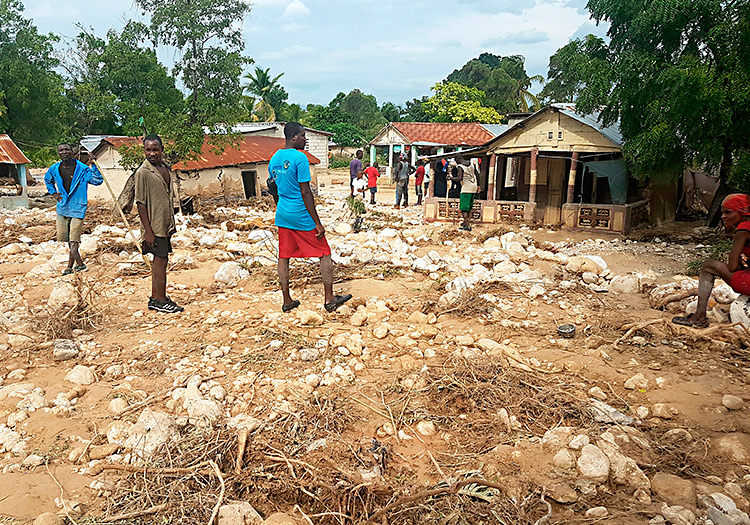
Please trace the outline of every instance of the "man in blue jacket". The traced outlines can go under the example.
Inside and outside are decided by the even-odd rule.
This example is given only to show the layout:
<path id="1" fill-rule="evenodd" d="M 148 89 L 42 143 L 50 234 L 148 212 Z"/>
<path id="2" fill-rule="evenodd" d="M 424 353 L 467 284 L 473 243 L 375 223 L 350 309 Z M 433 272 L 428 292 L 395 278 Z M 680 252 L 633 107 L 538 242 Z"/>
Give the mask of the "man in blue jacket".
<path id="1" fill-rule="evenodd" d="M 48 192 L 57 199 L 57 241 L 69 243 L 70 254 L 67 268 L 63 271 L 63 275 L 86 270 L 86 266 L 83 262 L 79 252 L 83 222 L 87 209 L 88 200 L 87 189 L 89 184 L 96 186 L 101 185 L 103 181 L 102 175 L 96 167 L 90 167 L 74 158 L 73 150 L 70 144 L 64 143 L 57 146 L 57 153 L 61 160 L 50 167 L 46 173 L 44 179 Z"/>

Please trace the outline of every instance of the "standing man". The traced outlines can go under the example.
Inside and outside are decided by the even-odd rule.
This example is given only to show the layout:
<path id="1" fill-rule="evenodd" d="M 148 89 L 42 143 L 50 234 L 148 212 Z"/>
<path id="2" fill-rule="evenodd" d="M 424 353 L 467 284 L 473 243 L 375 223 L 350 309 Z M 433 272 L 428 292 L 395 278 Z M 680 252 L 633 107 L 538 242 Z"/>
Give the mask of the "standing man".
<path id="1" fill-rule="evenodd" d="M 396 183 L 396 204 L 395 208 L 398 210 L 403 196 L 403 203 L 404 207 L 408 206 L 408 196 L 409 176 L 416 170 L 408 161 L 406 155 L 402 154 L 399 162 L 396 167 L 397 178 Z"/>
<path id="2" fill-rule="evenodd" d="M 141 223 L 142 252 L 153 254 L 152 271 L 152 289 L 148 304 L 148 309 L 166 313 L 178 313 L 184 311 L 183 307 L 179 306 L 166 295 L 167 269 L 169 253 L 172 253 L 171 237 L 176 231 L 174 212 L 174 198 L 173 173 L 163 160 L 163 143 L 158 135 L 149 135 L 144 138 L 144 152 L 146 158 L 135 174 L 135 199 Z"/>
<path id="3" fill-rule="evenodd" d="M 415 192 L 418 200 L 415 205 L 418 206 L 422 204 L 423 194 L 423 185 L 425 177 L 425 172 L 424 161 L 420 161 L 417 169 L 415 175 Z"/>
<path id="4" fill-rule="evenodd" d="M 363 156 L 363 150 L 357 150 L 355 158 L 350 162 L 350 187 L 351 191 L 350 196 L 354 198 L 354 181 L 358 179 L 363 170 L 362 160 Z"/>
<path id="5" fill-rule="evenodd" d="M 453 181 L 461 181 L 461 188 L 459 208 L 463 218 L 463 223 L 459 226 L 459 230 L 471 231 L 470 218 L 470 214 L 475 196 L 479 191 L 477 171 L 476 166 L 463 157 L 461 153 L 457 153 L 455 157 L 457 164 L 457 174 L 451 177 Z"/>
<path id="6" fill-rule="evenodd" d="M 299 306 L 300 302 L 291 298 L 289 286 L 289 259 L 319 257 L 320 261 L 320 270 L 324 285 L 324 306 L 327 312 L 332 312 L 353 297 L 349 294 L 341 295 L 333 295 L 333 266 L 330 248 L 325 237 L 325 231 L 316 210 L 314 199 L 310 186 L 311 179 L 308 158 L 302 151 L 306 143 L 305 129 L 300 123 L 290 122 L 284 126 L 285 147 L 274 154 L 269 163 L 269 176 L 276 181 L 279 199 L 276 210 L 275 223 L 278 228 L 279 248 L 278 274 L 283 296 L 282 312 L 288 312 Z M 361 161 L 357 172 L 361 173 Z M 352 179 L 352 196 L 354 179 Z M 361 158 L 361 150 L 357 153 Z"/>
<path id="7" fill-rule="evenodd" d="M 68 243 L 70 252 L 67 268 L 63 271 L 63 275 L 86 270 L 86 266 L 83 262 L 79 251 L 83 222 L 87 209 L 87 189 L 89 184 L 96 186 L 101 185 L 103 181 L 102 175 L 96 167 L 90 167 L 74 158 L 72 146 L 66 142 L 57 146 L 57 152 L 61 161 L 51 166 L 45 174 L 44 179 L 48 192 L 57 199 L 57 241 Z"/>
<path id="8" fill-rule="evenodd" d="M 381 176 L 379 170 L 379 166 L 376 161 L 373 165 L 365 169 L 365 175 L 367 176 L 368 184 L 369 191 L 371 195 L 370 204 L 376 204 L 375 196 L 377 192 L 377 182 L 379 177 Z"/>
<path id="9" fill-rule="evenodd" d="M 448 171 L 446 159 L 438 159 L 435 164 L 435 170 L 432 182 L 434 186 L 434 197 L 446 198 L 448 189 L 447 186 L 447 175 Z"/>

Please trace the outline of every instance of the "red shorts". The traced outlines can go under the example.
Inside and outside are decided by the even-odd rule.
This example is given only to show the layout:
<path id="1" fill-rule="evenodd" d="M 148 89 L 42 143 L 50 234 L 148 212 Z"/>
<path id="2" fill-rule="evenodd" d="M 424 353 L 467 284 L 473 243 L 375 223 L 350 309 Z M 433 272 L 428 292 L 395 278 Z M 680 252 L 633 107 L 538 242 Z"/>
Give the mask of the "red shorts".
<path id="1" fill-rule="evenodd" d="M 750 295 L 750 270 L 740 270 L 733 273 L 730 280 L 730 285 L 733 290 L 737 293 L 745 295 Z"/>
<path id="2" fill-rule="evenodd" d="M 308 231 L 294 230 L 281 227 L 278 228 L 279 246 L 279 259 L 321 257 L 332 254 L 325 236 L 319 240 L 316 236 L 317 230 L 315 229 Z"/>

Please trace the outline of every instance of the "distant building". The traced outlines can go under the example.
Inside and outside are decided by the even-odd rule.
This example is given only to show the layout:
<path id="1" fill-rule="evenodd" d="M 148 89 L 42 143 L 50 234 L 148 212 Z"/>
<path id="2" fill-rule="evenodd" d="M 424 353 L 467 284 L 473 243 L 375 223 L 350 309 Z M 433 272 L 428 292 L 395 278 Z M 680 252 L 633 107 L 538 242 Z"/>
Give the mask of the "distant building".
<path id="1" fill-rule="evenodd" d="M 328 169 L 329 165 L 328 161 L 329 141 L 333 134 L 328 132 L 305 127 L 307 141 L 304 149 L 321 161 L 317 166 L 318 169 Z M 241 123 L 233 126 L 232 130 L 246 135 L 252 134 L 262 136 L 284 138 L 283 129 L 286 123 L 284 122 L 250 122 L 248 123 Z"/>
<path id="2" fill-rule="evenodd" d="M 474 205 L 473 219 L 481 222 L 524 221 L 609 232 L 626 232 L 635 225 L 649 220 L 649 204 L 644 198 L 638 182 L 630 177 L 622 153 L 622 138 L 618 126 L 603 127 L 594 115 L 584 115 L 577 112 L 574 104 L 553 104 L 521 120 L 481 146 L 464 151 L 465 156 L 478 158 L 480 162 L 480 194 Z M 434 196 L 432 184 L 425 205 L 425 218 L 430 221 L 459 218 L 458 200 Z M 426 158 L 435 161 L 447 155 L 434 155 Z"/>
<path id="3" fill-rule="evenodd" d="M 10 209 L 28 206 L 28 196 L 26 166 L 30 161 L 16 145 L 7 134 L 0 134 L 0 209 Z"/>
<path id="4" fill-rule="evenodd" d="M 95 137 L 85 137 L 81 141 L 81 160 L 85 161 L 86 156 L 92 156 L 102 170 L 116 197 L 120 194 L 133 170 L 125 169 L 121 164 L 122 158 L 118 148 L 140 144 L 143 140 L 139 137 L 117 136 L 97 136 Z M 89 187 L 89 199 L 111 200 L 111 196 L 105 185 Z"/>
<path id="5" fill-rule="evenodd" d="M 221 154 L 213 151 L 206 137 L 201 154 L 197 159 L 181 162 L 172 166 L 179 180 L 179 190 L 182 197 L 209 196 L 222 196 L 226 198 L 248 198 L 260 196 L 268 176 L 268 168 L 269 162 L 274 153 L 285 146 L 285 139 L 253 133 L 246 133 L 237 146 L 227 146 Z M 316 166 L 320 165 L 321 161 L 309 152 L 304 151 L 309 161 L 313 179 Z"/>
<path id="6" fill-rule="evenodd" d="M 369 143 L 370 147 L 370 164 L 375 162 L 378 148 L 387 148 L 388 167 L 385 174 L 389 176 L 401 153 L 406 155 L 414 165 L 419 156 L 439 155 L 464 149 L 483 145 L 506 130 L 509 126 L 492 124 L 466 123 L 397 122 L 387 124 Z"/>

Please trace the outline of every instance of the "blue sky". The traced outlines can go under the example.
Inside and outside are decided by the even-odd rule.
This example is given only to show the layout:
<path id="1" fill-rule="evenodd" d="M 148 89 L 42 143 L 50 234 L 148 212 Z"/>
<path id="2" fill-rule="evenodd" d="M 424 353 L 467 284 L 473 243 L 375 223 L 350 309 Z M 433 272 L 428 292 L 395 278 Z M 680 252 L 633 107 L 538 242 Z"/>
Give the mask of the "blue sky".
<path id="1" fill-rule="evenodd" d="M 506 55 L 525 55 L 528 74 L 546 76 L 549 56 L 573 38 L 592 33 L 604 36 L 606 28 L 594 24 L 585 8 L 586 0 L 431 0 L 427 1 L 363 0 L 252 0 L 252 12 L 243 25 L 247 56 L 254 58 L 258 66 L 271 69 L 272 74 L 285 73 L 280 81 L 290 94 L 289 102 L 326 104 L 338 93 L 356 88 L 375 95 L 379 104 L 390 101 L 400 104 L 429 93 L 429 88 L 469 60 L 484 52 Z M 109 28 L 120 29 L 128 19 L 142 19 L 142 14 L 129 0 L 24 0 L 26 16 L 32 18 L 42 32 L 53 32 L 72 39 L 77 32 L 76 22 L 92 28 L 102 37 Z M 173 58 L 173 51 L 160 51 L 160 58 L 168 65 Z"/>

